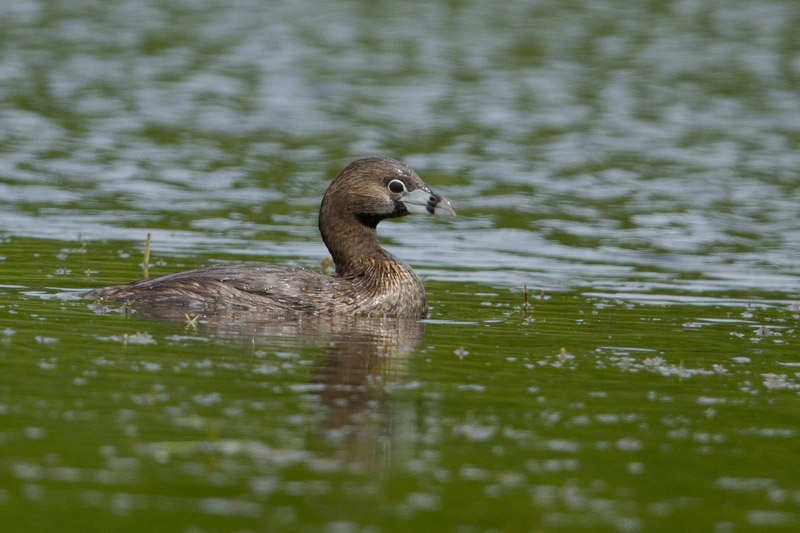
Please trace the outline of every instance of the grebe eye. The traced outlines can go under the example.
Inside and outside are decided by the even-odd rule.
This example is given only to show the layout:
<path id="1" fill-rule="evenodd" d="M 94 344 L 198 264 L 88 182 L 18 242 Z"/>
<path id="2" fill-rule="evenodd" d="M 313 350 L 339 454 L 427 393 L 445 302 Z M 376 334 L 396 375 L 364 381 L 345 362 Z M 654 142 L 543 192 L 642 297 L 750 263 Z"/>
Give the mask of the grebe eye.
<path id="1" fill-rule="evenodd" d="M 390 182 L 388 186 L 389 189 L 392 193 L 399 194 L 405 191 L 406 188 L 402 181 L 395 179 Z"/>

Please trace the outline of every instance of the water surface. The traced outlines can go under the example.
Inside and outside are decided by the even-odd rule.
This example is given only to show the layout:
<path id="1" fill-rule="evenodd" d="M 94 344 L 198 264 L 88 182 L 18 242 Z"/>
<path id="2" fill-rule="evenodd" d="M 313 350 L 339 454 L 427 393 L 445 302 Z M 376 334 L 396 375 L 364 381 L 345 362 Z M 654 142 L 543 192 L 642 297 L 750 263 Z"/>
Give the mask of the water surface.
<path id="1" fill-rule="evenodd" d="M 796 528 L 800 517 L 800 485 L 797 481 L 798 321 L 800 294 L 800 6 L 789 0 L 734 2 L 503 2 L 292 2 L 278 7 L 247 0 L 21 2 L 0 5 L 0 504 L 0 518 L 8 530 L 152 528 L 186 531 L 271 530 L 644 530 Z M 146 233 L 153 233 L 152 276 L 219 262 L 258 261 L 318 269 L 326 253 L 316 231 L 316 212 L 326 185 L 349 161 L 374 154 L 402 159 L 455 204 L 460 217 L 444 220 L 420 216 L 380 224 L 383 243 L 425 277 L 433 310 L 423 324 L 264 324 L 246 315 L 201 323 L 160 321 L 55 295 L 139 278 Z"/>

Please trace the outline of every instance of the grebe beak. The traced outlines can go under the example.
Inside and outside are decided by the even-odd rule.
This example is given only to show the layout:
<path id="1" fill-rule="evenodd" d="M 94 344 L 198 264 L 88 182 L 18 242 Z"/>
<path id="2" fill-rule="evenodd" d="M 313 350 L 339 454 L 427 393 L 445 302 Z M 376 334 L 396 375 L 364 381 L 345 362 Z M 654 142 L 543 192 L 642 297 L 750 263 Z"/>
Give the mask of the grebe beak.
<path id="1" fill-rule="evenodd" d="M 399 201 L 405 205 L 409 213 L 416 213 L 454 216 L 456 213 L 450 201 L 443 197 L 429 190 L 421 189 L 417 189 L 403 194 Z"/>

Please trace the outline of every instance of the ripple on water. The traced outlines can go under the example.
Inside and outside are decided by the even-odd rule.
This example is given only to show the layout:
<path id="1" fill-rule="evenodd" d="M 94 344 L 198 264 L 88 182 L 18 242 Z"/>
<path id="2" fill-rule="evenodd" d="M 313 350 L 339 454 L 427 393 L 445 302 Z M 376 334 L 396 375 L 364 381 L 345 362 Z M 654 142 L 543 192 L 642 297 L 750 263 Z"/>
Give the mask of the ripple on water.
<path id="1" fill-rule="evenodd" d="M 63 17 L 43 17 L 35 2 L 19 2 L 0 23 L 16 45 L 0 64 L 5 80 L 0 129 L 11 142 L 0 149 L 0 227 L 14 235 L 71 239 L 80 232 L 88 240 L 141 240 L 129 227 L 181 213 L 187 218 L 158 235 L 153 244 L 175 254 L 193 250 L 240 254 L 251 248 L 265 213 L 285 212 L 287 198 L 303 198 L 292 212 L 304 220 L 303 239 L 316 243 L 313 210 L 333 169 L 360 154 L 387 153 L 408 160 L 459 206 L 464 219 L 451 225 L 385 225 L 400 254 L 432 277 L 510 286 L 533 280 L 547 286 L 596 286 L 604 283 L 701 294 L 730 290 L 759 290 L 797 294 L 798 205 L 800 194 L 794 180 L 800 157 L 790 144 L 798 129 L 799 92 L 787 90 L 784 65 L 794 65 L 792 47 L 780 45 L 789 3 L 743 2 L 711 8 L 687 7 L 654 16 L 648 10 L 602 2 L 588 10 L 514 3 L 491 12 L 477 1 L 454 6 L 390 7 L 370 15 L 377 24 L 353 25 L 353 12 L 323 1 L 310 10 L 304 1 L 267 9 L 243 0 L 230 3 L 210 2 L 205 10 L 179 13 L 183 23 L 175 27 L 166 6 L 139 1 L 108 7 L 90 19 L 78 6 L 64 7 Z M 188 217 L 202 210 L 232 223 L 213 227 Z M 325 251 L 312 245 L 294 248 L 293 255 L 316 260 Z M 259 254 L 281 256 L 281 246 L 262 244 Z M 152 33 L 168 29 L 174 40 L 154 40 Z M 379 32 L 384 19 L 403 31 Z M 432 254 L 424 242 L 433 242 L 447 254 Z M 242 220 L 232 216 L 244 206 L 249 212 Z M 756 19 L 736 18 L 755 9 Z M 318 23 L 331 30 L 321 36 Z"/>
<path id="2" fill-rule="evenodd" d="M 3 366 L 0 443 L 4 451 L 0 508 L 34 528 L 51 515 L 64 524 L 111 515 L 140 530 L 138 518 L 243 529 L 348 529 L 495 527 L 486 521 L 501 515 L 507 529 L 737 529 L 796 526 L 800 489 L 795 478 L 793 407 L 800 389 L 794 353 L 800 294 L 800 189 L 798 185 L 800 105 L 796 2 L 785 0 L 662 3 L 589 2 L 370 2 L 214 0 L 181 4 L 151 0 L 46 3 L 22 0 L 0 3 L 0 31 L 6 44 L 0 62 L 0 240 L 0 360 Z M 109 312 L 54 293 L 45 283 L 80 286 L 137 270 L 146 233 L 169 265 L 255 259 L 317 267 L 326 253 L 315 226 L 319 201 L 331 177 L 352 159 L 371 154 L 391 155 L 410 163 L 435 189 L 453 200 L 460 216 L 446 221 L 418 218 L 382 223 L 379 232 L 388 247 L 426 278 L 434 313 L 420 346 L 391 355 L 382 344 L 369 362 L 328 351 L 348 344 L 326 335 L 310 349 L 292 327 L 276 327 L 269 336 L 250 335 L 245 324 L 228 324 L 229 334 Z M 522 285 L 527 284 L 531 304 L 523 309 Z"/>

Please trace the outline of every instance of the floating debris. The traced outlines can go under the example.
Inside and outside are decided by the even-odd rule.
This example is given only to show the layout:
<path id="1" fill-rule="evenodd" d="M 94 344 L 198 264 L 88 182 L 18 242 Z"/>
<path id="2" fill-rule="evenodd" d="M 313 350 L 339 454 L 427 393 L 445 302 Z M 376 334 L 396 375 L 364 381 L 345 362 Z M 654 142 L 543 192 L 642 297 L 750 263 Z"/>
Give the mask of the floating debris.
<path id="1" fill-rule="evenodd" d="M 262 514 L 262 509 L 261 504 L 237 498 L 235 499 L 212 497 L 199 500 L 198 506 L 198 510 L 203 513 L 214 515 L 230 517 L 236 517 L 259 518 Z"/>
<path id="2" fill-rule="evenodd" d="M 763 385 L 769 390 L 791 390 L 800 389 L 800 385 L 790 379 L 786 375 L 780 374 L 769 373 L 761 375 L 764 377 Z"/>
<path id="3" fill-rule="evenodd" d="M 221 396 L 218 392 L 212 392 L 204 395 L 200 394 L 196 395 L 192 398 L 194 402 L 200 405 L 207 406 L 214 405 L 220 403 L 222 399 Z"/>
<path id="4" fill-rule="evenodd" d="M 650 358 L 646 358 L 643 362 L 646 367 L 658 367 L 664 365 L 666 361 L 662 357 L 657 356 Z"/>
<path id="5" fill-rule="evenodd" d="M 38 364 L 39 368 L 46 370 L 53 370 L 57 368 L 57 358 L 50 358 L 49 360 L 41 359 Z"/>
<path id="6" fill-rule="evenodd" d="M 740 430 L 740 433 L 748 435 L 754 435 L 769 438 L 795 438 L 796 434 L 795 430 L 783 428 L 747 428 Z"/>
<path id="7" fill-rule="evenodd" d="M 96 314 L 101 316 L 105 316 L 110 310 L 110 308 L 106 306 L 98 300 L 89 305 L 88 308 Z"/>
<path id="8" fill-rule="evenodd" d="M 763 325 L 756 328 L 755 335 L 760 337 L 775 336 L 780 336 L 780 333 L 769 329 L 767 326 Z"/>
<path id="9" fill-rule="evenodd" d="M 727 399 L 723 398 L 719 398 L 703 396 L 699 396 L 696 402 L 700 405 L 709 405 L 722 404 L 727 403 Z"/>
<path id="10" fill-rule="evenodd" d="M 616 446 L 619 450 L 624 451 L 631 452 L 638 451 L 643 449 L 643 443 L 635 438 L 630 437 L 627 437 L 620 439 L 616 442 Z"/>
<path id="11" fill-rule="evenodd" d="M 485 442 L 493 439 L 497 433 L 498 427 L 496 426 L 484 425 L 474 422 L 465 422 L 454 425 L 453 429 L 453 435 L 462 436 L 467 440 L 473 442 Z"/>
<path id="12" fill-rule="evenodd" d="M 581 449 L 581 445 L 577 442 L 565 439 L 550 439 L 537 442 L 536 444 L 537 448 L 545 450 L 563 453 L 579 453 Z"/>
<path id="13" fill-rule="evenodd" d="M 461 390 L 479 392 L 483 392 L 487 389 L 484 385 L 476 384 L 463 384 L 458 386 L 458 389 Z"/>
<path id="14" fill-rule="evenodd" d="M 137 332 L 138 333 L 131 334 L 115 335 L 108 337 L 101 336 L 97 337 L 99 340 L 108 341 L 120 342 L 124 344 L 137 344 L 141 345 L 148 344 L 157 344 L 156 340 L 152 336 L 147 333 L 143 333 Z"/>

